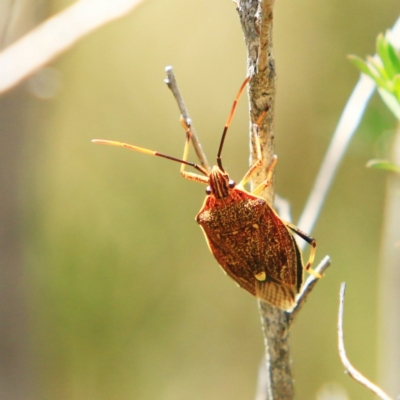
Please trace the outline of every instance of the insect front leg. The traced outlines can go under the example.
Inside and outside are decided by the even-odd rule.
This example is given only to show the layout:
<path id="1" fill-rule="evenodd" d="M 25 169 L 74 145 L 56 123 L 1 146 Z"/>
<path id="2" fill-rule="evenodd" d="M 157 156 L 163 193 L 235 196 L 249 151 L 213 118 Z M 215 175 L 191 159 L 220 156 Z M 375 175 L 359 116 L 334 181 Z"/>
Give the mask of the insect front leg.
<path id="1" fill-rule="evenodd" d="M 194 173 L 186 171 L 186 164 L 182 162 L 180 170 L 181 175 L 186 179 L 202 183 L 208 184 L 209 182 L 208 176 L 204 176 Z M 190 143 L 192 135 L 191 127 L 187 123 L 181 115 L 180 121 L 186 132 L 186 138 L 183 155 L 182 160 L 187 162 L 188 155 Z M 198 170 L 204 170 L 205 175 L 208 175 L 206 170 L 202 167 L 199 166 Z"/>
<path id="2" fill-rule="evenodd" d="M 239 184 L 240 187 L 244 187 L 244 186 L 252 177 L 258 169 L 262 166 L 263 160 L 260 141 L 259 136 L 259 126 L 265 117 L 267 110 L 262 112 L 257 121 L 252 128 L 255 141 L 255 146 L 257 154 L 257 158 L 256 160 L 247 172 Z M 256 194 L 260 192 L 269 185 L 277 159 L 275 155 L 271 165 L 268 167 L 266 180 L 257 187 L 252 193 Z"/>
<path id="3" fill-rule="evenodd" d="M 274 169 L 278 159 L 276 155 L 274 155 L 271 164 L 268 166 L 267 171 L 267 178 L 252 191 L 252 194 L 256 195 L 258 194 L 267 187 L 268 187 L 271 181 Z"/>
<path id="4" fill-rule="evenodd" d="M 317 278 L 322 278 L 322 275 L 312 269 L 311 267 L 313 263 L 315 256 L 316 249 L 317 243 L 316 245 L 316 240 L 308 235 L 302 231 L 297 227 L 291 223 L 285 222 L 286 226 L 299 236 L 309 244 L 310 244 L 311 248 L 309 259 L 305 267 L 306 271 L 313 275 Z"/>

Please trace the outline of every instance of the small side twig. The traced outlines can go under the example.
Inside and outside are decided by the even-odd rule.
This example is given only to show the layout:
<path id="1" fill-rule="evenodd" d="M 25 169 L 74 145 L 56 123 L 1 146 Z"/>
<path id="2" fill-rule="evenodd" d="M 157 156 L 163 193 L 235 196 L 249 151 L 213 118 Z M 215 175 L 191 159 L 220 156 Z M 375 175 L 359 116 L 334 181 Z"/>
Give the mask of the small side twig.
<path id="1" fill-rule="evenodd" d="M 346 284 L 342 282 L 340 292 L 340 298 L 338 320 L 338 340 L 339 354 L 342 362 L 346 369 L 346 372 L 354 379 L 371 391 L 380 398 L 384 400 L 392 400 L 384 391 L 370 381 L 354 368 L 348 359 L 346 353 L 344 345 L 343 321 L 344 309 L 344 300 Z"/>
<path id="2" fill-rule="evenodd" d="M 292 322 L 303 304 L 319 279 L 313 275 L 309 275 L 302 287 L 300 292 L 297 297 L 296 301 L 296 305 L 293 310 L 290 314 L 290 323 Z M 323 275 L 325 271 L 331 264 L 331 259 L 327 254 L 322 260 L 314 270 L 319 274 Z"/>
<path id="3" fill-rule="evenodd" d="M 197 156 L 202 166 L 209 171 L 210 167 L 197 135 L 186 107 L 183 98 L 180 93 L 175 76 L 173 70 L 172 66 L 166 66 L 165 70 L 167 77 L 164 81 L 172 92 L 176 100 L 182 117 L 187 125 L 190 126 L 192 134 L 191 140 Z"/>

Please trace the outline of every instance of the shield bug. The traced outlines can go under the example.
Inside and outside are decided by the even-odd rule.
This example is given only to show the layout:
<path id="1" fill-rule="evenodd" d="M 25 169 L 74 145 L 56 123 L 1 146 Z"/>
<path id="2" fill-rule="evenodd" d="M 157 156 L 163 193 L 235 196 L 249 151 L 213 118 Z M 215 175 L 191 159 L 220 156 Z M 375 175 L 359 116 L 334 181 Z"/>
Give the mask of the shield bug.
<path id="1" fill-rule="evenodd" d="M 257 159 L 238 185 L 232 180 L 222 166 L 221 154 L 225 138 L 239 99 L 250 78 L 246 78 L 239 90 L 224 128 L 217 156 L 217 164 L 209 171 L 197 164 L 187 161 L 192 132 L 189 125 L 181 118 L 181 122 L 186 131 L 186 140 L 182 159 L 177 158 L 144 148 L 124 143 L 97 139 L 92 142 L 122 147 L 139 152 L 164 158 L 181 163 L 181 175 L 187 179 L 208 185 L 206 189 L 206 196 L 203 206 L 195 218 L 203 231 L 210 250 L 224 271 L 241 287 L 254 296 L 272 305 L 288 311 L 294 308 L 296 296 L 303 282 L 304 270 L 321 277 L 311 269 L 316 249 L 316 241 L 291 224 L 282 220 L 267 202 L 258 194 L 269 185 L 277 159 L 276 155 L 267 170 L 267 178 L 251 192 L 245 190 L 244 186 L 261 166 L 263 161 L 258 132 L 258 127 L 265 116 L 265 110 L 253 125 L 253 130 L 257 151 Z M 311 245 L 311 250 L 307 264 L 304 266 L 300 250 L 291 232 L 295 233 Z M 186 165 L 196 169 L 200 174 L 186 171 Z"/>

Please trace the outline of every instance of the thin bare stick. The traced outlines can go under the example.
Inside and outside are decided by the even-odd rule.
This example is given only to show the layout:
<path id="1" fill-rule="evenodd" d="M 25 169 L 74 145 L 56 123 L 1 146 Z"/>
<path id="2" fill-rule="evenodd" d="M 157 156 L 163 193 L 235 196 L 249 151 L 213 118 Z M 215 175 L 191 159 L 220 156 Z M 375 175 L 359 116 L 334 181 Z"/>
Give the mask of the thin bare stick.
<path id="1" fill-rule="evenodd" d="M 386 400 L 392 400 L 385 392 L 366 378 L 358 371 L 354 368 L 348 359 L 346 353 L 344 343 L 343 321 L 344 309 L 344 301 L 346 284 L 342 282 L 340 292 L 340 298 L 338 318 L 338 340 L 339 354 L 342 362 L 345 368 L 347 373 L 354 379 L 371 391 L 381 399 Z"/>
<path id="2" fill-rule="evenodd" d="M 210 167 L 205 154 L 203 150 L 200 142 L 196 133 L 196 131 L 188 112 L 184 102 L 183 98 L 180 93 L 175 76 L 173 70 L 172 66 L 166 66 L 165 70 L 167 77 L 164 81 L 172 92 L 176 100 L 182 117 L 187 125 L 190 126 L 192 134 L 191 140 L 197 156 L 202 166 L 208 171 L 210 171 Z"/>
<path id="3" fill-rule="evenodd" d="M 298 312 L 317 282 L 320 280 L 313 275 L 309 275 L 302 287 L 300 292 L 297 297 L 296 301 L 296 305 L 291 313 L 291 322 L 294 318 Z M 325 256 L 322 260 L 314 270 L 318 273 L 322 275 L 325 271 L 331 264 L 331 260 L 329 256 Z"/>
<path id="4" fill-rule="evenodd" d="M 0 53 L 0 93 L 7 91 L 48 63 L 69 48 L 79 40 L 91 32 L 114 19 L 122 17 L 145 0 L 80 0 L 44 22 Z"/>

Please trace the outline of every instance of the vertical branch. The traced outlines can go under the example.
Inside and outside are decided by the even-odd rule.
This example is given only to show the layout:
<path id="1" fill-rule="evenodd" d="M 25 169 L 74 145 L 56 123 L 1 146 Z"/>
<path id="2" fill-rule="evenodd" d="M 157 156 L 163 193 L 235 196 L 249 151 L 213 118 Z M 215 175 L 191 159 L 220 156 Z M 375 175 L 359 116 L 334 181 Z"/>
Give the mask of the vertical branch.
<path id="1" fill-rule="evenodd" d="M 247 73 L 251 78 L 249 85 L 250 122 L 254 123 L 265 109 L 267 113 L 259 129 L 260 140 L 263 159 L 263 164 L 252 181 L 252 186 L 257 186 L 267 178 L 267 168 L 270 164 L 274 156 L 274 134 L 273 129 L 276 87 L 276 75 L 272 41 L 273 13 L 274 0 L 237 0 L 237 9 L 244 34 L 247 51 Z M 266 358 L 265 378 L 259 388 L 256 398 L 270 400 L 288 400 L 293 399 L 294 393 L 289 344 L 289 329 L 294 317 L 298 312 L 304 300 L 315 284 L 315 277 L 307 281 L 297 299 L 297 304 L 292 313 L 286 312 L 259 300 L 259 308 L 265 344 Z M 274 195 L 274 187 L 273 182 L 261 194 L 272 206 Z M 255 142 L 250 125 L 251 151 L 251 165 L 257 157 Z M 329 256 L 325 258 L 316 269 L 321 273 L 330 265 Z"/>
<path id="2" fill-rule="evenodd" d="M 273 121 L 275 105 L 276 80 L 275 67 L 272 45 L 273 0 L 238 0 L 237 7 L 244 34 L 247 50 L 247 73 L 251 78 L 249 85 L 249 98 L 250 118 L 251 122 L 255 122 L 262 111 L 267 110 L 267 114 L 259 128 L 259 133 L 264 163 L 253 179 L 252 184 L 256 186 L 265 180 L 267 166 L 271 163 L 274 153 Z M 262 194 L 271 205 L 273 202 L 273 186 L 271 185 Z M 251 163 L 257 158 L 257 154 L 254 141 L 252 137 L 251 148 Z"/>
<path id="3" fill-rule="evenodd" d="M 259 309 L 264 337 L 266 356 L 266 372 L 267 374 L 264 400 L 290 400 L 294 398 L 294 391 L 292 374 L 291 369 L 291 361 L 289 343 L 289 313 L 283 311 L 266 303 L 259 300 Z"/>
<path id="4" fill-rule="evenodd" d="M 274 146 L 273 123 L 275 103 L 276 81 L 275 63 L 273 54 L 272 39 L 273 13 L 273 0 L 239 0 L 236 5 L 244 34 L 247 48 L 247 73 L 252 77 L 249 84 L 250 121 L 255 122 L 262 111 L 267 110 L 267 114 L 259 130 L 262 151 L 264 164 L 254 178 L 252 184 L 256 186 L 266 179 L 266 170 L 271 161 L 274 154 Z M 259 301 L 259 308 L 265 341 L 267 372 L 265 399 L 293 399 L 293 382 L 290 363 L 289 342 L 289 314 L 264 302 Z M 272 184 L 261 195 L 271 204 L 273 203 L 274 189 Z M 251 135 L 251 164 L 256 157 L 254 139 Z"/>

